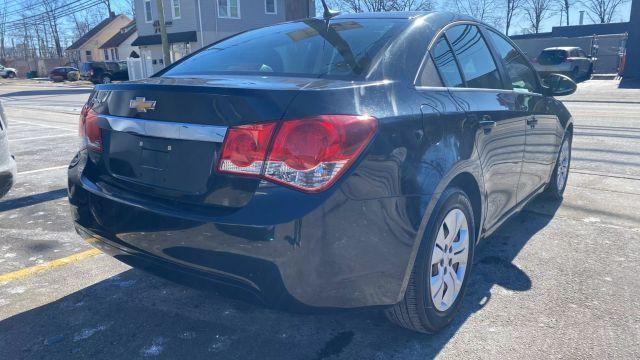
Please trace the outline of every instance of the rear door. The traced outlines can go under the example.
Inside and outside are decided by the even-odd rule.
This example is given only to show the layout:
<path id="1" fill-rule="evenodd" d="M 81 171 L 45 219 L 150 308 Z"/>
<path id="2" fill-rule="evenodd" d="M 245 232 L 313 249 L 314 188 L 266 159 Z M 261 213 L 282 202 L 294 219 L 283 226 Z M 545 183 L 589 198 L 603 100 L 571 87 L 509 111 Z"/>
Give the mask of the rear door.
<path id="1" fill-rule="evenodd" d="M 476 143 L 484 177 L 487 207 L 485 224 L 488 228 L 498 222 L 500 218 L 516 204 L 516 192 L 521 170 L 525 136 L 524 124 L 518 112 L 517 95 L 512 91 L 506 90 L 500 72 L 483 36 L 478 27 L 470 24 L 466 24 L 453 27 L 446 31 L 446 38 L 455 55 L 455 60 L 462 75 L 463 85 L 450 88 L 451 94 L 462 109 L 466 112 L 468 120 L 477 124 Z"/>

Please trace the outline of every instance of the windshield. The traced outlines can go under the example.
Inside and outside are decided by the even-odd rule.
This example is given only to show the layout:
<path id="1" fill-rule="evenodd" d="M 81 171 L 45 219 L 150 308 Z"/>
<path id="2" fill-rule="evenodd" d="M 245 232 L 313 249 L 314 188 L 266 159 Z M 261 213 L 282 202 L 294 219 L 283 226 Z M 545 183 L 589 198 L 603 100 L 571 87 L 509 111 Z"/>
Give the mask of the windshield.
<path id="1" fill-rule="evenodd" d="M 567 52 L 564 50 L 543 50 L 538 58 L 538 63 L 545 65 L 556 65 L 562 63 L 567 57 Z"/>
<path id="2" fill-rule="evenodd" d="M 356 78 L 366 73 L 373 59 L 386 44 L 408 25 L 407 20 L 351 19 L 332 21 L 328 27 L 324 20 L 310 19 L 300 22 L 288 23 L 251 31 L 232 37 L 215 44 L 175 65 L 161 76 L 181 76 L 215 74 L 244 74 L 319 77 Z"/>

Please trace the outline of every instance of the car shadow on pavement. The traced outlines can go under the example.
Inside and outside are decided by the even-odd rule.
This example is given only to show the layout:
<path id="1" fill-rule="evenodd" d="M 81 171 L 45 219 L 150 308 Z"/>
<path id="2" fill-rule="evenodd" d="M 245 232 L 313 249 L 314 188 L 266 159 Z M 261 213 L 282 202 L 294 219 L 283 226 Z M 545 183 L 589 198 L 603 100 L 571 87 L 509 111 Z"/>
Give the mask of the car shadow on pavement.
<path id="1" fill-rule="evenodd" d="M 19 91 L 7 93 L 0 95 L 0 97 L 15 97 L 30 96 L 53 95 L 62 95 L 85 94 L 89 94 L 94 90 L 90 88 L 71 89 L 67 89 L 53 88 L 52 89 L 40 90 L 31 90 Z"/>
<path id="2" fill-rule="evenodd" d="M 483 241 L 476 250 L 473 273 L 460 314 L 448 328 L 436 335 L 417 334 L 388 323 L 380 310 L 366 310 L 316 314 L 294 314 L 273 310 L 178 285 L 133 269 L 112 277 L 47 304 L 0 321 L 0 358 L 67 359 L 72 358 L 113 359 L 155 356 L 172 359 L 222 358 L 227 359 L 281 359 L 372 358 L 377 359 L 434 358 L 471 316 L 482 311 L 498 288 L 513 292 L 528 291 L 533 286 L 530 277 L 514 264 L 514 260 L 530 239 L 550 222 L 559 204 L 542 198 L 534 201 L 534 210 L 525 210 L 506 223 L 497 233 Z"/>
<path id="3" fill-rule="evenodd" d="M 66 197 L 68 194 L 67 188 L 58 189 L 17 198 L 8 199 L 4 200 L 0 200 L 0 212 L 9 211 L 50 201 L 55 200 Z"/>

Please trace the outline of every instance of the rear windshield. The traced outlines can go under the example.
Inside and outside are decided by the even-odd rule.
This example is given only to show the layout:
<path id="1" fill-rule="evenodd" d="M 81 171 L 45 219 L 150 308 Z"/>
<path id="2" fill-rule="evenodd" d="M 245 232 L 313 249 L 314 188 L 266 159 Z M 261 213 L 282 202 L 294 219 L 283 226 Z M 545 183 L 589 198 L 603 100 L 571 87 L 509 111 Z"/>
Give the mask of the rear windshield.
<path id="1" fill-rule="evenodd" d="M 366 73 L 375 57 L 385 45 L 405 28 L 409 22 L 399 19 L 391 19 L 382 21 L 378 19 L 348 19 L 332 21 L 328 27 L 325 21 L 317 19 L 310 19 L 299 22 L 282 24 L 246 32 L 221 41 L 178 63 L 160 75 L 165 76 L 181 76 L 215 74 L 243 74 L 318 77 L 357 78 Z"/>
<path id="2" fill-rule="evenodd" d="M 567 56 L 567 52 L 564 50 L 543 50 L 538 58 L 538 63 L 545 65 L 550 65 L 559 64 L 566 60 Z"/>

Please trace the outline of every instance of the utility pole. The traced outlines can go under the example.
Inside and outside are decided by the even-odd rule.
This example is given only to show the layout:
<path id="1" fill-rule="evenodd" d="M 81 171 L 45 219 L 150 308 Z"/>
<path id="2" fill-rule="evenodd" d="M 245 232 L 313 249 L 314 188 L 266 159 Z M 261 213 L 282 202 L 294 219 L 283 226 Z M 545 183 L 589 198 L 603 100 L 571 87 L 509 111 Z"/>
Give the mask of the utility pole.
<path id="1" fill-rule="evenodd" d="M 624 79 L 636 79 L 640 80 L 640 46 L 637 45 L 640 44 L 640 0 L 632 0 L 630 19 L 630 27 L 628 37 L 626 44 L 626 63 L 624 71 Z"/>
<path id="2" fill-rule="evenodd" d="M 106 0 L 106 5 L 108 9 L 108 16 L 110 17 L 112 16 L 112 12 L 111 7 L 110 0 Z"/>
<path id="3" fill-rule="evenodd" d="M 164 14 L 164 8 L 162 0 L 156 0 L 157 5 L 157 9 L 159 16 L 159 25 L 161 34 L 161 38 L 163 53 L 163 57 L 164 67 L 169 66 L 171 63 L 170 52 L 167 33 L 166 30 L 166 26 Z"/>

